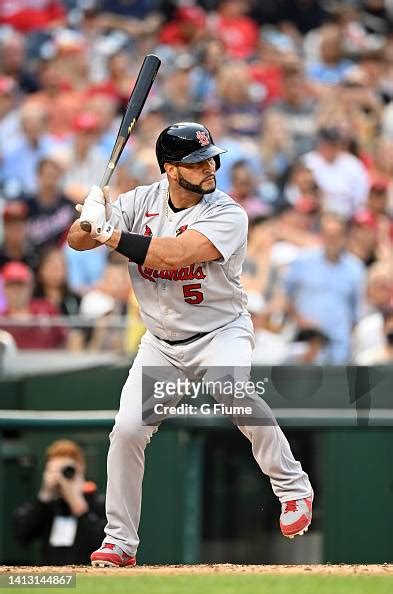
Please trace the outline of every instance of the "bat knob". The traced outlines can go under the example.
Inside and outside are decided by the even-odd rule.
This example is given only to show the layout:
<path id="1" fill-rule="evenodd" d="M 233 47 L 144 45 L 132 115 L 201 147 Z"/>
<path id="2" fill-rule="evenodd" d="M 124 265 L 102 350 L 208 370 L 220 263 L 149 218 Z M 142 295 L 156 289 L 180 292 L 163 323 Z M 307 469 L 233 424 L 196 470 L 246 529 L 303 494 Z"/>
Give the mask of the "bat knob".
<path id="1" fill-rule="evenodd" d="M 86 221 L 82 221 L 80 224 L 81 229 L 87 233 L 90 233 L 91 231 L 91 226 L 90 222 Z"/>

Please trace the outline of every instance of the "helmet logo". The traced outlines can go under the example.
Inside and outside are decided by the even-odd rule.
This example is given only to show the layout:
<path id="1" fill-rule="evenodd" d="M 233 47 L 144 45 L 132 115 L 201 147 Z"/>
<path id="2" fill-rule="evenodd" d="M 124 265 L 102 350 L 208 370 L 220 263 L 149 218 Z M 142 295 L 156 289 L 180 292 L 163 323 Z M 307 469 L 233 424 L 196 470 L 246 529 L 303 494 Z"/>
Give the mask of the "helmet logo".
<path id="1" fill-rule="evenodd" d="M 197 131 L 196 133 L 196 137 L 201 145 L 201 146 L 205 146 L 211 143 L 207 132 L 205 131 Z"/>

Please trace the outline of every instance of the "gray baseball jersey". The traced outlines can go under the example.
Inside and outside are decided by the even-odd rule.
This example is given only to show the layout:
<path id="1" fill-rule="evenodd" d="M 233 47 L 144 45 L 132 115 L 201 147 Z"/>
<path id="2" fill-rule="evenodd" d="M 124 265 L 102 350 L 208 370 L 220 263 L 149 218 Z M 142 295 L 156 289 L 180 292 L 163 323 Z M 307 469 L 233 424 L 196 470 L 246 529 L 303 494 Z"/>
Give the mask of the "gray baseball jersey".
<path id="1" fill-rule="evenodd" d="M 247 298 L 240 284 L 242 265 L 246 253 L 248 220 L 245 211 L 231 198 L 220 190 L 204 195 L 199 203 L 175 213 L 167 206 L 168 194 L 168 180 L 163 180 L 148 186 L 140 186 L 129 192 L 120 195 L 114 204 L 110 222 L 116 227 L 130 232 L 161 237 L 165 236 L 174 237 L 187 230 L 196 230 L 208 238 L 223 256 L 219 260 L 198 263 L 175 270 L 157 270 L 130 262 L 129 269 L 134 290 L 139 303 L 144 324 L 157 337 L 168 340 L 182 340 L 201 332 L 209 332 L 226 324 L 246 312 Z"/>

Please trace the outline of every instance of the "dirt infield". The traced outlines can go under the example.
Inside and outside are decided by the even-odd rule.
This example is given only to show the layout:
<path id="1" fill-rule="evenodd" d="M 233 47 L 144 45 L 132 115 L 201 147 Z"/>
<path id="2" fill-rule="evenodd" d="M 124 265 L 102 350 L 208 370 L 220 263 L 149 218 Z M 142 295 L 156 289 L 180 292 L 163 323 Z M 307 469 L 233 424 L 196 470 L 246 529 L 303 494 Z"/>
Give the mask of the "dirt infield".
<path id="1" fill-rule="evenodd" d="M 245 565 L 223 564 L 214 564 L 210 565 L 177 565 L 155 566 L 139 566 L 132 568 L 95 568 L 84 566 L 62 566 L 56 567 L 50 566 L 44 567 L 0 566 L 0 574 L 7 573 L 44 573 L 56 572 L 99 575 L 120 575 L 132 573 L 138 574 L 175 575 L 198 574 L 234 574 L 232 573 L 281 575 L 290 574 L 347 575 L 376 575 L 393 576 L 393 564 L 371 565 L 271 565 Z"/>

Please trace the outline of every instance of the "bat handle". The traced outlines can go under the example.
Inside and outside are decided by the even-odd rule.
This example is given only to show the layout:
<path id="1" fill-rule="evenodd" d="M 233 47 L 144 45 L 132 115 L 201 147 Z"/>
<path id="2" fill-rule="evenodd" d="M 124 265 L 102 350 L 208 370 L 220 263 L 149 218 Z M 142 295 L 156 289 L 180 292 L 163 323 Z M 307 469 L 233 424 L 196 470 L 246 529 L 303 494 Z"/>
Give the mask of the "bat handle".
<path id="1" fill-rule="evenodd" d="M 100 184 L 100 188 L 102 189 L 109 184 L 111 178 L 115 167 L 115 165 L 111 160 L 108 164 L 107 169 L 106 169 Z"/>

